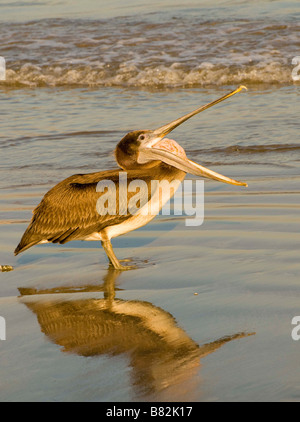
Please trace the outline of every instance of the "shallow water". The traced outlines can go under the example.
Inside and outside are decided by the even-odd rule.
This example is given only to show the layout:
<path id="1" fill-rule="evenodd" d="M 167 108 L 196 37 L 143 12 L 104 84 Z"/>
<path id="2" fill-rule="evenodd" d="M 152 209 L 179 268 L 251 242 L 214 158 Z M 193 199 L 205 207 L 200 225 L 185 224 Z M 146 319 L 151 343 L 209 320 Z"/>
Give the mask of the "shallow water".
<path id="1" fill-rule="evenodd" d="M 48 1 L 42 6 L 6 4 L 0 6 L 2 41 L 0 55 L 5 56 L 7 64 L 7 80 L 1 83 L 0 182 L 0 265 L 13 265 L 14 271 L 0 273 L 0 315 L 6 319 L 6 341 L 0 341 L 0 401 L 43 401 L 299 401 L 298 342 L 292 339 L 292 318 L 299 313 L 299 218 L 300 197 L 299 84 L 291 79 L 291 58 L 299 54 L 299 9 L 296 2 L 257 2 L 257 8 L 245 2 L 224 2 L 218 9 L 209 2 L 143 4 L 111 2 L 109 8 L 89 0 L 83 12 L 79 6 L 69 9 L 71 1 L 60 2 Z M 191 159 L 223 174 L 247 182 L 250 187 L 242 188 L 205 180 L 205 220 L 200 227 L 185 226 L 185 216 L 158 216 L 149 225 L 112 241 L 118 258 L 132 258 L 139 269 L 119 274 L 108 270 L 107 258 L 98 242 L 71 242 L 64 245 L 39 245 L 14 258 L 13 252 L 31 217 L 32 210 L 52 186 L 69 175 L 116 168 L 113 151 L 116 144 L 130 129 L 156 128 L 235 88 L 238 83 L 247 83 L 248 90 L 193 118 L 172 133 Z"/>

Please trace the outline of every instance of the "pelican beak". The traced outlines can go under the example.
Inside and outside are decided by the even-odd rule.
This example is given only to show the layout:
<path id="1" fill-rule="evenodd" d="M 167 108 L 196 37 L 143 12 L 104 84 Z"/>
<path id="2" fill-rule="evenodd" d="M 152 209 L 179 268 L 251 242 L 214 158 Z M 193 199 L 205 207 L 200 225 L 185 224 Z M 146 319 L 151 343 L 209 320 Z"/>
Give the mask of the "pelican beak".
<path id="1" fill-rule="evenodd" d="M 138 162 L 142 164 L 152 160 L 162 161 L 187 173 L 216 180 L 234 185 L 244 186 L 248 186 L 246 183 L 237 181 L 217 173 L 198 164 L 186 158 L 184 153 L 178 154 L 172 152 L 164 147 L 160 148 L 159 144 L 162 139 L 169 133 L 184 122 L 195 115 L 221 102 L 239 92 L 243 89 L 248 89 L 244 86 L 240 86 L 240 87 L 216 100 L 213 101 L 197 109 L 190 113 L 183 116 L 153 131 L 150 139 L 144 147 L 140 149 Z M 170 143 L 173 142 L 179 147 L 180 146 L 170 139 Z"/>

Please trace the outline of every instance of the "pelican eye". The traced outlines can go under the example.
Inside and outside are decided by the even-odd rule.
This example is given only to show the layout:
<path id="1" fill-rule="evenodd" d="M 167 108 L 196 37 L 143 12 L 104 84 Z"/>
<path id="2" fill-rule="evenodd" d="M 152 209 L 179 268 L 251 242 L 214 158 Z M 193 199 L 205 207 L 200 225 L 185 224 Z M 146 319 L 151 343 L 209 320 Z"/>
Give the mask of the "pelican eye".
<path id="1" fill-rule="evenodd" d="M 145 138 L 145 136 L 144 135 L 140 135 L 139 138 L 140 140 L 144 140 Z"/>

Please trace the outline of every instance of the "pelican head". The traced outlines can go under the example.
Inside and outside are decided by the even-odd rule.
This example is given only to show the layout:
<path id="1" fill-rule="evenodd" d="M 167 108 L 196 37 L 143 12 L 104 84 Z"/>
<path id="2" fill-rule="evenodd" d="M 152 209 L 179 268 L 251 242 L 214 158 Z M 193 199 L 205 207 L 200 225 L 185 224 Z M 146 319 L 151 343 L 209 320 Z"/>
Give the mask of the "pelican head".
<path id="1" fill-rule="evenodd" d="M 164 137 L 181 124 L 193 116 L 226 99 L 246 88 L 247 87 L 241 86 L 240 87 L 226 95 L 203 106 L 153 131 L 149 130 L 138 130 L 130 132 L 118 143 L 115 151 L 116 161 L 122 169 L 126 170 L 151 168 L 161 164 L 161 162 L 178 169 L 191 174 L 216 180 L 233 185 L 247 186 L 247 184 L 224 176 L 202 166 L 188 159 L 183 148 L 176 141 Z"/>

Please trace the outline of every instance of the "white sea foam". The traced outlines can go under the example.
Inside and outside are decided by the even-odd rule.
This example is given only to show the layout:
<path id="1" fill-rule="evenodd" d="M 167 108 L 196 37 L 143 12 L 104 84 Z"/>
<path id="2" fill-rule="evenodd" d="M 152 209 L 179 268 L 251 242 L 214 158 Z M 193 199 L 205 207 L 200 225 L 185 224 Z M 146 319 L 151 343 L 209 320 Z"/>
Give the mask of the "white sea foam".
<path id="1" fill-rule="evenodd" d="M 5 83 L 10 86 L 28 86 L 32 87 L 47 86 L 70 86 L 74 85 L 83 86 L 117 86 L 140 87 L 190 87 L 212 85 L 226 85 L 243 83 L 264 84 L 288 84 L 293 82 L 291 74 L 291 67 L 277 62 L 271 62 L 269 63 L 259 63 L 256 65 L 240 66 L 234 65 L 230 66 L 212 65 L 209 66 L 201 64 L 193 69 L 177 69 L 176 67 L 163 65 L 154 67 L 147 67 L 143 69 L 133 65 L 122 64 L 116 69 L 111 69 L 99 66 L 95 67 L 91 66 L 45 66 L 41 67 L 27 63 L 17 70 L 7 69 Z"/>
<path id="2" fill-rule="evenodd" d="M 188 87 L 245 83 L 262 84 L 289 84 L 294 83 L 292 76 L 293 67 L 292 58 L 300 54 L 299 45 L 300 24 L 295 21 L 282 22 L 267 20 L 236 19 L 229 22 L 224 20 L 204 20 L 200 18 L 183 17 L 176 24 L 172 18 L 163 22 L 152 20 L 148 17 L 139 20 L 132 18 L 117 18 L 105 20 L 42 20 L 19 25 L 4 23 L 1 28 L 3 32 L 1 54 L 6 58 L 7 70 L 5 85 L 14 86 L 28 86 L 32 87 L 49 86 L 118 86 L 159 88 L 172 87 Z"/>

